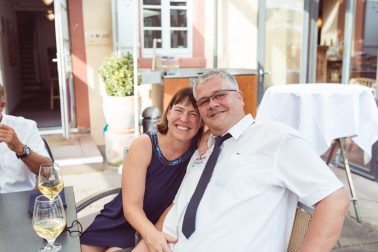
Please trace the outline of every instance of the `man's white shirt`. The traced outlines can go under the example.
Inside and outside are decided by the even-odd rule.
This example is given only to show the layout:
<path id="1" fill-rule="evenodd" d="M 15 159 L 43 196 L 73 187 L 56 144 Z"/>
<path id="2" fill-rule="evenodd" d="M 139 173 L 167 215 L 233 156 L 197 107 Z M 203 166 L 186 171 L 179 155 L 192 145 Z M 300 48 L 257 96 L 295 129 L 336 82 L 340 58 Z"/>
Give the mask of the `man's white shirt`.
<path id="1" fill-rule="evenodd" d="M 189 162 L 186 174 L 174 201 L 174 205 L 166 217 L 162 231 L 178 238 L 178 242 L 172 246 L 174 252 L 205 251 L 282 251 L 286 249 L 289 240 L 297 202 L 299 200 L 310 207 L 342 186 L 341 183 L 301 136 L 294 130 L 284 125 L 276 123 L 254 123 L 252 116 L 247 115 L 228 131 L 233 136 L 223 143 L 221 152 L 211 179 L 197 210 L 196 229 L 188 240 L 182 233 L 182 223 L 186 208 L 195 189 L 208 159 L 213 149 L 214 137 L 210 136 L 208 143 L 209 148 L 205 154 L 200 156 L 197 149 Z"/>
<path id="2" fill-rule="evenodd" d="M 0 146 L 0 193 L 4 193 L 30 190 L 35 187 L 35 174 L 30 171 L 25 165 L 22 160 L 17 158 L 15 153 L 11 151 L 5 143 L 1 141 Z M 1 123 L 9 126 L 14 129 L 20 141 L 30 147 L 35 152 L 41 155 L 48 157 L 48 155 L 43 142 L 39 133 L 35 122 L 21 117 L 12 116 L 4 114 Z"/>

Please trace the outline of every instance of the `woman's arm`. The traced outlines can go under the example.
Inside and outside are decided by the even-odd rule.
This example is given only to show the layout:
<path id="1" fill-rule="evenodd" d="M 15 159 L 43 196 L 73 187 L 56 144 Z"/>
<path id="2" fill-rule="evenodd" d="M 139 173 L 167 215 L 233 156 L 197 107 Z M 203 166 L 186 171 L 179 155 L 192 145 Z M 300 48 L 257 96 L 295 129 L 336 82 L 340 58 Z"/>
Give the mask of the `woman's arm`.
<path id="1" fill-rule="evenodd" d="M 135 140 L 129 150 L 123 163 L 122 182 L 122 198 L 124 213 L 125 216 L 128 221 L 142 237 L 146 243 L 150 252 L 161 251 L 167 252 L 170 251 L 164 234 L 156 229 L 153 224 L 149 221 L 143 210 L 143 202 L 145 190 L 146 176 L 148 167 L 151 161 L 152 153 L 152 147 L 151 142 L 148 136 L 144 134 Z"/>

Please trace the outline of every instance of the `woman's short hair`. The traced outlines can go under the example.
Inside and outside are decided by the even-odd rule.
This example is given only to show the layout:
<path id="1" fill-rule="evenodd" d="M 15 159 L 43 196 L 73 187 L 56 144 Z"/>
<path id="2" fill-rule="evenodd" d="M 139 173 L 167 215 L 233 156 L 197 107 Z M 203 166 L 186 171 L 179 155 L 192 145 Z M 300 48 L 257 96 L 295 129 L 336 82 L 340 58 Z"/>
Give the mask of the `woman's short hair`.
<path id="1" fill-rule="evenodd" d="M 173 97 L 171 99 L 167 107 L 164 112 L 162 117 L 160 121 L 156 126 L 158 131 L 163 134 L 166 134 L 168 130 L 168 122 L 167 115 L 174 105 L 182 103 L 185 103 L 185 105 L 191 105 L 197 110 L 199 109 L 198 108 L 196 104 L 196 101 L 193 94 L 193 89 L 190 87 L 186 88 L 183 88 L 177 91 Z M 201 127 L 198 134 L 196 135 L 198 136 L 202 135 L 203 129 L 203 127 Z"/>

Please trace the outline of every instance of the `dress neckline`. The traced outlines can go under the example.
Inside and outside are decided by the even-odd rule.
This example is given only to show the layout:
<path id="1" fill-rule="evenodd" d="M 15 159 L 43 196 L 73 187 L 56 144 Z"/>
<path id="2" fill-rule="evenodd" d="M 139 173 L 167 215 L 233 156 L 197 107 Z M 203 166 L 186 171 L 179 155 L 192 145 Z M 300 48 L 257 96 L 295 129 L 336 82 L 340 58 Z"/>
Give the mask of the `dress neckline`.
<path id="1" fill-rule="evenodd" d="M 193 139 L 191 144 L 187 151 L 184 154 L 177 158 L 173 160 L 168 160 L 163 154 L 158 143 L 157 131 L 150 131 L 149 134 L 152 141 L 152 145 L 153 151 L 162 163 L 168 165 L 175 165 L 180 164 L 184 162 L 189 158 L 191 157 L 195 149 L 196 144 L 194 143 L 197 142 Z"/>

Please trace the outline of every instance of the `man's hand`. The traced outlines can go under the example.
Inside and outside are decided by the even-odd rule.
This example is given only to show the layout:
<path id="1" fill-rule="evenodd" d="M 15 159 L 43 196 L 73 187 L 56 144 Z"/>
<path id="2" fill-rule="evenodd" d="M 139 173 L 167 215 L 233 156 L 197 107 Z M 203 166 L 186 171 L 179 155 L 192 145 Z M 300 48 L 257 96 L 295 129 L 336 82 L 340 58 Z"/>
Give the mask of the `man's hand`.
<path id="1" fill-rule="evenodd" d="M 168 243 L 176 243 L 177 241 L 175 238 L 156 229 L 152 230 L 150 230 L 145 236 L 144 240 L 148 248 L 148 252 L 171 252 Z"/>
<path id="2" fill-rule="evenodd" d="M 7 144 L 8 148 L 14 152 L 18 155 L 21 155 L 23 152 L 24 145 L 19 139 L 14 129 L 6 125 L 2 124 L 0 124 L 0 142 L 4 142 Z"/>
<path id="3" fill-rule="evenodd" d="M 19 139 L 14 129 L 6 125 L 2 124 L 0 124 L 0 142 L 5 142 L 10 150 L 13 151 L 16 155 L 20 156 L 23 152 L 24 146 L 25 146 Z M 30 171 L 37 175 L 39 174 L 39 169 L 41 164 L 46 163 L 51 163 L 51 160 L 47 157 L 41 155 L 37 153 L 32 150 L 30 155 L 26 158 L 22 158 L 20 159 L 26 166 Z"/>

